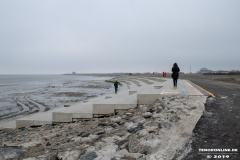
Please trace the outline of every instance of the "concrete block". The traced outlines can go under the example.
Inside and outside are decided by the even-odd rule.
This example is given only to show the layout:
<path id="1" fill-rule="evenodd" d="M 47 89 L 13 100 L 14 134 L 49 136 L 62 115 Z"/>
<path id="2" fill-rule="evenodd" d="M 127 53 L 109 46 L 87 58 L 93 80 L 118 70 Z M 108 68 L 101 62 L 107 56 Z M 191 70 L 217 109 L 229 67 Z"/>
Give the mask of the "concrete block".
<path id="1" fill-rule="evenodd" d="M 93 114 L 107 114 L 114 113 L 114 106 L 115 108 L 114 104 L 93 104 Z"/>
<path id="2" fill-rule="evenodd" d="M 33 126 L 34 124 L 34 120 L 22 120 L 18 119 L 20 120 L 16 120 L 16 128 L 26 127 L 29 126 Z"/>
<path id="3" fill-rule="evenodd" d="M 80 118 L 78 119 L 84 118 L 82 119 L 92 118 L 93 116 L 93 114 L 91 113 L 72 113 L 72 118 Z"/>
<path id="4" fill-rule="evenodd" d="M 122 109 L 126 109 L 135 108 L 137 105 L 137 103 L 133 104 L 115 104 L 115 110 L 118 109 L 118 110 Z"/>
<path id="5" fill-rule="evenodd" d="M 47 121 L 41 120 L 34 120 L 33 122 L 33 126 L 35 126 L 47 124 L 52 124 L 52 121 L 49 121 L 45 120 Z"/>
<path id="6" fill-rule="evenodd" d="M 155 100 L 162 98 L 162 96 L 159 92 L 159 94 L 137 94 L 137 98 L 138 104 L 151 104 L 155 102 L 157 101 Z"/>
<path id="7" fill-rule="evenodd" d="M 52 112 L 52 122 L 72 122 L 72 113 L 58 112 Z"/>
<path id="8" fill-rule="evenodd" d="M 16 121 L 14 120 L 10 120 L 12 121 L 6 121 L 0 122 L 0 130 L 5 128 L 10 129 L 16 129 Z"/>

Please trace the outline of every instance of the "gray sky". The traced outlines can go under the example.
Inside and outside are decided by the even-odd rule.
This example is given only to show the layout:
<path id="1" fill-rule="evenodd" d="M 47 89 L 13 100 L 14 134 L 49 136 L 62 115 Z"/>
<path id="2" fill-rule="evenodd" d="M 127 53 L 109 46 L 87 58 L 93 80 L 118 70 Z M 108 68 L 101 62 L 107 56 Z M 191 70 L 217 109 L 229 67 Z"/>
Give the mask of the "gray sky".
<path id="1" fill-rule="evenodd" d="M 190 65 L 193 72 L 198 71 L 202 66 L 214 70 L 224 69 L 228 70 L 235 69 L 240 69 L 240 0 L 194 0 L 73 0 L 69 1 L 63 0 L 24 0 L 20 1 L 16 0 L 0 0 L 0 74 L 53 74 L 70 73 L 74 71 L 78 73 L 123 72 L 128 72 L 163 71 L 170 72 L 174 62 L 177 62 L 182 72 L 189 72 Z"/>

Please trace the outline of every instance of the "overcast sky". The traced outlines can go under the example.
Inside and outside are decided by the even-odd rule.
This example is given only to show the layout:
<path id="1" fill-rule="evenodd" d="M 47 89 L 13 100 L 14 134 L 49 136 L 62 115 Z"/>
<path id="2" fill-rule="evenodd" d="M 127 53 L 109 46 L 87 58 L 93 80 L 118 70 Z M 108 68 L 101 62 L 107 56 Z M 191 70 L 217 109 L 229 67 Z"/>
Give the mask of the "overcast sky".
<path id="1" fill-rule="evenodd" d="M 225 70 L 240 69 L 240 0 L 73 0 L 69 1 L 65 0 L 0 0 L 0 74 L 58 74 L 75 72 L 80 73 L 132 72 L 163 71 L 170 72 L 173 63 L 177 62 L 182 72 L 190 72 L 190 65 L 193 73 L 203 67 L 214 70 L 224 69 Z"/>

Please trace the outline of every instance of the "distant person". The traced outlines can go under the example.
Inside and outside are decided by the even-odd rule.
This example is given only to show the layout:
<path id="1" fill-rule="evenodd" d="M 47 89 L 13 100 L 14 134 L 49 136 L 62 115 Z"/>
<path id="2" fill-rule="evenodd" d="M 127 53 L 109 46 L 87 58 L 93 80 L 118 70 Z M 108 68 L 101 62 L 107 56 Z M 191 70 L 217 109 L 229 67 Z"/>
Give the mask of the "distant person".
<path id="1" fill-rule="evenodd" d="M 166 78 L 167 73 L 165 71 L 164 75 Z"/>
<path id="2" fill-rule="evenodd" d="M 115 89 L 115 93 L 117 93 L 118 86 L 118 82 L 116 81 L 114 84 Z"/>
<path id="3" fill-rule="evenodd" d="M 174 87 L 177 87 L 177 81 L 179 76 L 179 72 L 180 70 L 177 64 L 178 63 L 174 63 L 172 69 L 172 73 L 173 71 L 172 75 Z"/>
<path id="4" fill-rule="evenodd" d="M 163 78 L 165 74 L 163 71 Z"/>

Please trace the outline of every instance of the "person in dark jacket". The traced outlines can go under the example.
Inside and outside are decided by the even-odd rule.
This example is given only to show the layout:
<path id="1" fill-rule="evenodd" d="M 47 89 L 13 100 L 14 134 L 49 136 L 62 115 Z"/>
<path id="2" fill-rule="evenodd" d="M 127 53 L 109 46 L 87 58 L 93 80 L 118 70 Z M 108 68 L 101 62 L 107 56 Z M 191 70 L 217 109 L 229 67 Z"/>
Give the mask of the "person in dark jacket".
<path id="1" fill-rule="evenodd" d="M 117 93 L 118 86 L 118 82 L 116 81 L 114 84 L 115 89 L 115 93 Z"/>
<path id="2" fill-rule="evenodd" d="M 173 83 L 176 88 L 177 86 L 177 80 L 179 76 L 179 72 L 180 70 L 177 64 L 178 63 L 174 63 L 172 69 L 173 74 L 172 72 Z"/>

